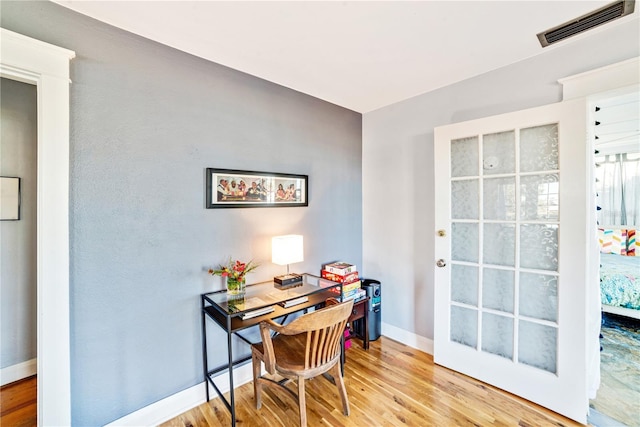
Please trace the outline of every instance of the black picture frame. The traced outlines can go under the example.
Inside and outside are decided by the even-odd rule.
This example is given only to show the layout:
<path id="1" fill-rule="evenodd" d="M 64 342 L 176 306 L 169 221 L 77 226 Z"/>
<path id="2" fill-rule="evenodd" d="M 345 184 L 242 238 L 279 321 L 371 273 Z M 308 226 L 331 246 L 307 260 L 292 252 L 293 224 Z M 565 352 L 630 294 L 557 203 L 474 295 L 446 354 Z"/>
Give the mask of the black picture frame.
<path id="1" fill-rule="evenodd" d="M 227 169 L 206 168 L 206 209 L 227 208 L 284 207 L 299 207 L 308 206 L 308 175 Z"/>
<path id="2" fill-rule="evenodd" d="M 13 221 L 20 220 L 21 206 L 21 178 L 17 177 L 0 176 L 0 221 Z"/>

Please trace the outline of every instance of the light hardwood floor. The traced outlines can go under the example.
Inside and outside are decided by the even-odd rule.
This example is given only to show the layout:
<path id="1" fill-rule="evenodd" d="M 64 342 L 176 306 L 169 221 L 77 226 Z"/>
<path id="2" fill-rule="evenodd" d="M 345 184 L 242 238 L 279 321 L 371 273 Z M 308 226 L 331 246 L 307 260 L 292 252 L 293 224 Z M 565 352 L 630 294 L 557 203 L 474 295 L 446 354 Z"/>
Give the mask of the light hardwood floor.
<path id="1" fill-rule="evenodd" d="M 0 387 L 0 426 L 5 427 L 32 427 L 37 425 L 37 377 L 34 376 Z"/>
<path id="2" fill-rule="evenodd" d="M 434 364 L 432 356 L 387 338 L 383 337 L 371 344 L 369 351 L 364 351 L 356 340 L 348 351 L 344 377 L 352 413 L 348 417 L 343 415 L 336 387 L 325 378 L 320 377 L 307 382 L 307 405 L 308 425 L 349 426 L 359 427 L 384 426 L 578 426 L 579 424 L 539 406 L 460 374 Z M 236 389 L 237 426 L 299 426 L 297 402 L 279 387 L 266 385 L 263 394 L 263 404 L 260 410 L 255 409 L 252 382 Z M 230 416 L 220 399 L 213 399 L 163 424 L 161 427 L 230 426 Z"/>

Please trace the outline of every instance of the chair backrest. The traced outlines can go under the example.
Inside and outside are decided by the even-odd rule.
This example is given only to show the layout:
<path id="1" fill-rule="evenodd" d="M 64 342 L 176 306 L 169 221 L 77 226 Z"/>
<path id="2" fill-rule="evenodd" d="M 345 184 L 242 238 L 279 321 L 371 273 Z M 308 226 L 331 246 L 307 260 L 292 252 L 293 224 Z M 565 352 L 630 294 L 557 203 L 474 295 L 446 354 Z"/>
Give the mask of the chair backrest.
<path id="1" fill-rule="evenodd" d="M 282 328 L 279 333 L 286 335 L 296 335 L 306 333 L 305 358 L 305 369 L 312 369 L 324 365 L 339 356 L 341 349 L 341 339 L 343 335 L 347 321 L 353 309 L 353 300 L 332 305 L 301 316 Z"/>

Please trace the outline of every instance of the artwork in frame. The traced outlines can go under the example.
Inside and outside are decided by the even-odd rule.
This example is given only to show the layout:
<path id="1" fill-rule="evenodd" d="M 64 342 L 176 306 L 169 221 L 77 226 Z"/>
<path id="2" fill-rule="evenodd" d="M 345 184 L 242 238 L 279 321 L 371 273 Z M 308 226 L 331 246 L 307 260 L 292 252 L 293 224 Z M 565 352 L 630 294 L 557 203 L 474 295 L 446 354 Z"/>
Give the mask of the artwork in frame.
<path id="1" fill-rule="evenodd" d="M 20 178 L 14 177 L 0 177 L 0 220 L 20 220 Z"/>
<path id="2" fill-rule="evenodd" d="M 261 172 L 226 169 L 206 168 L 206 208 L 270 207 L 287 207 L 308 206 L 308 176 L 282 173 Z"/>

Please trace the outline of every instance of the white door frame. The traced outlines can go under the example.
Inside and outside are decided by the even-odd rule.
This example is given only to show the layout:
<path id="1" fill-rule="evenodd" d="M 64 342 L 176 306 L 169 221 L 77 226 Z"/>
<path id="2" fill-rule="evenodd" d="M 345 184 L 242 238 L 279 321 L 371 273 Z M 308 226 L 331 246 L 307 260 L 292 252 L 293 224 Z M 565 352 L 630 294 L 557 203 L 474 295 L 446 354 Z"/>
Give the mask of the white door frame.
<path id="1" fill-rule="evenodd" d="M 37 86 L 37 293 L 37 361 L 38 383 L 38 425 L 71 425 L 70 380 L 69 263 L 69 61 L 76 56 L 74 52 L 0 28 L 0 76 Z"/>

